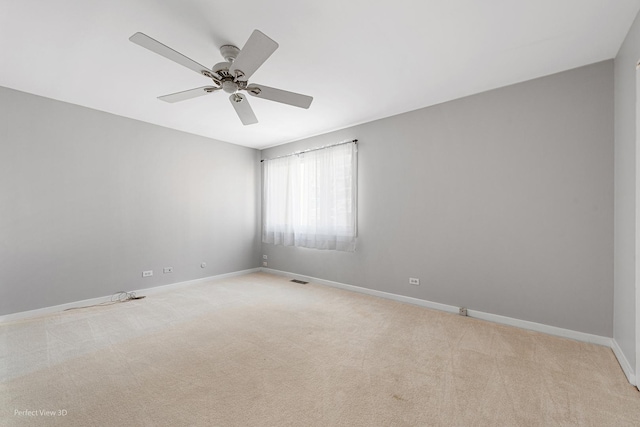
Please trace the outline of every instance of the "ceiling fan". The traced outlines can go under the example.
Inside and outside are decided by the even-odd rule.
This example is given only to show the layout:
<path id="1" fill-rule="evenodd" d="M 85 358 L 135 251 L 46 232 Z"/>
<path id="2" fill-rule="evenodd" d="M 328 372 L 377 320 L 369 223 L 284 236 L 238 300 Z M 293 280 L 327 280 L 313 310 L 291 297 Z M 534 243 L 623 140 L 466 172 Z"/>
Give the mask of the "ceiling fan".
<path id="1" fill-rule="evenodd" d="M 258 121 L 246 97 L 238 92 L 245 91 L 256 97 L 307 109 L 313 101 L 312 97 L 266 86 L 259 84 L 251 84 L 247 81 L 254 73 L 273 53 L 278 47 L 277 43 L 258 30 L 254 30 L 242 50 L 232 45 L 224 45 L 219 49 L 225 61 L 214 65 L 211 70 L 139 31 L 128 39 L 141 46 L 190 69 L 212 80 L 215 85 L 210 85 L 162 96 L 158 99 L 172 103 L 182 101 L 222 90 L 230 94 L 229 98 L 237 114 L 244 125 L 256 124 Z"/>

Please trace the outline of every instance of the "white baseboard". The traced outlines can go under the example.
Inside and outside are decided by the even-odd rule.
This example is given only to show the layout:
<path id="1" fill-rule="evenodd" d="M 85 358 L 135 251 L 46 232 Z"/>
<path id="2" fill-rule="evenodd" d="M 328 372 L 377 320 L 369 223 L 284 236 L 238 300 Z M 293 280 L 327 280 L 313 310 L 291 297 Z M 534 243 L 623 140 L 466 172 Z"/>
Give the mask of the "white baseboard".
<path id="1" fill-rule="evenodd" d="M 496 323 L 508 325 L 576 340 L 611 347 L 611 338 L 571 330 L 494 314 L 469 309 L 467 312 L 469 317 L 490 321 Z M 260 268 L 264 272 L 294 278 L 356 292 L 389 299 L 456 314 L 459 312 L 459 307 L 434 302 L 390 293 L 316 278 L 267 268 Z"/>
<path id="2" fill-rule="evenodd" d="M 489 321 L 496 323 L 508 325 L 525 329 L 544 333 L 552 335 L 584 342 L 596 344 L 608 347 L 611 347 L 612 338 L 592 334 L 561 328 L 539 323 L 513 318 L 484 312 L 473 310 L 468 310 L 468 315 L 471 317 Z"/>
<path id="3" fill-rule="evenodd" d="M 143 293 L 147 295 L 151 295 L 168 291 L 178 289 L 205 282 L 239 276 L 253 273 L 260 272 L 260 268 L 253 268 L 251 269 L 243 270 L 202 278 L 186 281 L 144 289 L 135 290 L 136 294 Z"/>
<path id="4" fill-rule="evenodd" d="M 548 334 L 579 341 L 601 345 L 612 349 L 630 383 L 636 386 L 636 379 L 629 363 L 615 341 L 611 338 L 557 327 L 519 319 L 469 309 L 466 314 L 470 317 Z M 457 314 L 459 309 L 458 307 L 400 295 L 360 287 L 298 274 L 266 268 L 260 268 L 262 272 L 283 276 L 329 286 L 346 290 L 412 304 L 424 307 Z"/>
<path id="5" fill-rule="evenodd" d="M 0 316 L 0 323 L 4 323 L 36 317 L 63 311 L 72 308 L 82 307 L 92 305 L 103 303 L 110 300 L 111 295 L 67 303 L 59 305 L 15 313 Z M 194 285 L 200 283 L 259 272 L 260 268 L 249 269 L 191 280 L 148 288 L 133 290 L 138 295 L 151 295 L 169 291 Z"/>
<path id="6" fill-rule="evenodd" d="M 458 307 L 448 305 L 410 297 L 385 292 L 341 283 L 293 273 L 261 267 L 261 271 L 267 273 L 315 283 L 360 293 L 384 298 L 396 301 L 408 303 L 424 307 L 452 313 L 458 313 Z"/>
<path id="7" fill-rule="evenodd" d="M 615 339 L 611 339 L 611 347 L 619 363 L 629 382 L 633 385 L 638 385 L 636 376 L 633 369 Z"/>

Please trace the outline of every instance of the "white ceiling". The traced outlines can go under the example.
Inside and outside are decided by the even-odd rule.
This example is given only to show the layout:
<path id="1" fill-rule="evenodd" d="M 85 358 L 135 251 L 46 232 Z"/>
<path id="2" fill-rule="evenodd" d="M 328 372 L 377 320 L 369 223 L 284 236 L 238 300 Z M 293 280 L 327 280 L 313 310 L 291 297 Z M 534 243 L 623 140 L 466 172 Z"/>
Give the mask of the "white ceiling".
<path id="1" fill-rule="evenodd" d="M 3 86 L 245 146 L 263 148 L 362 123 L 611 58 L 615 56 L 640 7 L 640 0 L 272 0 L 245 0 L 241 2 L 199 0 L 0 0 L 0 86 Z M 224 93 L 216 93 L 172 105 L 158 100 L 157 96 L 211 84 L 209 80 L 127 40 L 135 32 L 141 31 L 208 67 L 222 60 L 217 48 L 224 44 L 234 44 L 241 48 L 253 30 L 258 28 L 281 46 L 254 75 L 250 81 L 315 96 L 309 111 L 256 98 L 248 97 L 260 123 L 243 127 Z"/>

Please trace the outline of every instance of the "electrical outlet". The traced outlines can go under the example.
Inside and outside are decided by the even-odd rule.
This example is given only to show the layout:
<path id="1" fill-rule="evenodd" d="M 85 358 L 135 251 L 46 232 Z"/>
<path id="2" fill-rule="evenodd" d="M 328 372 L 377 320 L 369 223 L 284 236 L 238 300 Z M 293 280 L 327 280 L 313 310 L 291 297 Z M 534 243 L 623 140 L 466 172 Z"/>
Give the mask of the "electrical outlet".
<path id="1" fill-rule="evenodd" d="M 459 310 L 459 314 L 462 316 L 468 316 L 467 310 L 468 309 L 464 307 L 460 307 Z"/>
<path id="2" fill-rule="evenodd" d="M 206 262 L 202 262 L 200 266 L 202 267 L 200 268 L 206 268 L 207 265 Z"/>
<path id="3" fill-rule="evenodd" d="M 267 260 L 268 259 L 268 255 L 267 254 L 263 254 L 263 256 L 262 254 L 263 260 Z"/>
<path id="4" fill-rule="evenodd" d="M 148 277 L 153 276 L 153 271 L 151 270 L 147 270 L 149 271 L 143 271 L 142 273 L 142 277 Z"/>
<path id="5" fill-rule="evenodd" d="M 416 286 L 420 285 L 420 282 L 418 278 L 409 278 L 409 283 L 410 285 L 414 285 Z"/>
<path id="6" fill-rule="evenodd" d="M 262 264 L 263 267 L 267 267 L 268 265 L 268 264 L 265 260 Z"/>
<path id="7" fill-rule="evenodd" d="M 163 270 L 164 275 L 165 274 L 168 273 L 173 273 L 173 268 L 171 267 L 165 267 Z"/>

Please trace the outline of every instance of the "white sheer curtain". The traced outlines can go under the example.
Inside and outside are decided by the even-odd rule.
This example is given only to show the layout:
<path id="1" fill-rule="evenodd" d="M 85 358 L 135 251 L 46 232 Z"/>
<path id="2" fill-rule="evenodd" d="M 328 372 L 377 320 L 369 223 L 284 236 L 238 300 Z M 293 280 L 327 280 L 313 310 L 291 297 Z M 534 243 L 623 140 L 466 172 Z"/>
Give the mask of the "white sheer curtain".
<path id="1" fill-rule="evenodd" d="M 354 251 L 357 231 L 357 146 L 355 142 L 351 142 L 269 160 L 263 161 L 263 242 L 275 244 L 347 251 Z"/>

